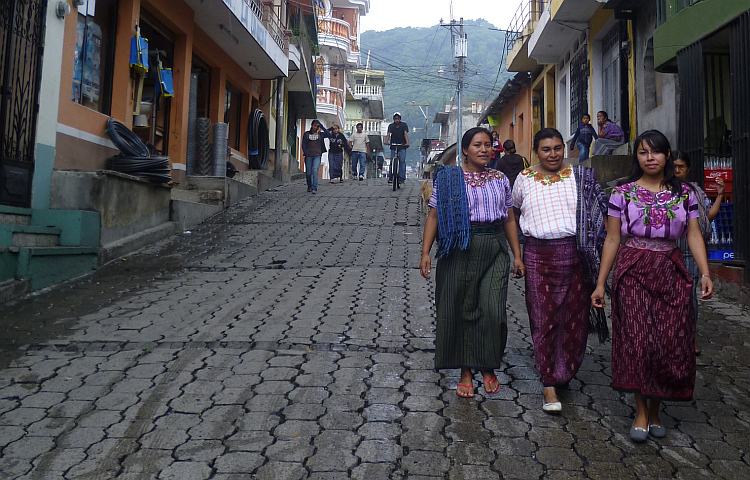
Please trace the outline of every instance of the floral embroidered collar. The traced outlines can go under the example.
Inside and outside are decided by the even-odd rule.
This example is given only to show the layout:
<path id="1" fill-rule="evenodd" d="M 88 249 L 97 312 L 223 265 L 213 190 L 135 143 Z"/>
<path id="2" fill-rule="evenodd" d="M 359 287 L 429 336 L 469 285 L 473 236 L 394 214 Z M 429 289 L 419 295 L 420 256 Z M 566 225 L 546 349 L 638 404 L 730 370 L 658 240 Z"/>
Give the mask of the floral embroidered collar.
<path id="1" fill-rule="evenodd" d="M 506 177 L 503 173 L 497 170 L 491 169 L 487 169 L 481 172 L 469 172 L 463 171 L 464 178 L 468 186 L 475 187 L 481 187 L 485 185 L 492 179 L 500 179 Z"/>
<path id="2" fill-rule="evenodd" d="M 544 185 L 550 185 L 570 178 L 573 173 L 571 166 L 567 166 L 554 174 L 544 174 L 531 168 L 524 169 L 520 174 Z"/>
<path id="3" fill-rule="evenodd" d="M 681 195 L 675 195 L 670 189 L 655 193 L 639 185 L 635 181 L 615 187 L 615 191 L 622 193 L 626 200 L 633 202 L 643 211 L 643 224 L 659 230 L 670 220 L 676 217 L 674 209 L 688 199 L 691 189 L 687 184 L 683 184 Z"/>

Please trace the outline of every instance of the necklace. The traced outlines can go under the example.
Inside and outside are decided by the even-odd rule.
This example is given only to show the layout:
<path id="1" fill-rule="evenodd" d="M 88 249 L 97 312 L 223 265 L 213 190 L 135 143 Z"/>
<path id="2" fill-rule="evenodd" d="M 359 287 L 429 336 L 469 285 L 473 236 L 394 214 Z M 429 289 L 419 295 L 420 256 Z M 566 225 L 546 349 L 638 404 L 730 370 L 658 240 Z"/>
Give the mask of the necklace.
<path id="1" fill-rule="evenodd" d="M 563 181 L 571 177 L 572 173 L 572 168 L 568 165 L 557 172 L 550 174 L 545 174 L 537 171 L 532 168 L 528 168 L 522 171 L 521 175 L 525 176 L 546 186 Z"/>

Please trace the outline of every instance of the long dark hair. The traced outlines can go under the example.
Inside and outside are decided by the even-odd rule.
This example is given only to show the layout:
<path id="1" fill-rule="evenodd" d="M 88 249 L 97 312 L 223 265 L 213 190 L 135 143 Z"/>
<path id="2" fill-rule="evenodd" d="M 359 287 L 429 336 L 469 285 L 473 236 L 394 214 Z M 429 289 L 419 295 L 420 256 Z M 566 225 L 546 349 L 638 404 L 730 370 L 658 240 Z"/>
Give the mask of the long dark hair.
<path id="1" fill-rule="evenodd" d="M 564 145 L 565 143 L 561 133 L 557 130 L 553 128 L 543 128 L 536 133 L 533 140 L 533 150 L 535 153 L 538 151 L 539 145 L 542 140 L 554 138 L 558 138 Z"/>
<path id="2" fill-rule="evenodd" d="M 669 188 L 674 195 L 681 195 L 683 182 L 675 176 L 674 161 L 671 152 L 671 148 L 668 140 L 664 134 L 657 130 L 648 130 L 639 135 L 634 142 L 634 149 L 632 157 L 631 171 L 629 177 L 620 183 L 626 183 L 635 182 L 643 176 L 643 172 L 638 160 L 638 150 L 644 141 L 654 152 L 663 153 L 666 157 L 666 162 L 664 168 L 664 178 L 662 183 Z"/>
<path id="3" fill-rule="evenodd" d="M 316 124 L 319 125 L 320 129 L 322 129 L 323 128 L 321 122 L 318 120 L 316 119 L 311 122 L 310 128 L 307 132 L 312 133 L 312 129 Z"/>
<path id="4" fill-rule="evenodd" d="M 483 127 L 473 127 L 466 132 L 463 136 L 461 142 L 462 153 L 470 147 L 471 142 L 475 135 L 479 133 L 483 133 L 487 135 L 491 143 L 493 141 L 492 133 L 487 129 Z"/>

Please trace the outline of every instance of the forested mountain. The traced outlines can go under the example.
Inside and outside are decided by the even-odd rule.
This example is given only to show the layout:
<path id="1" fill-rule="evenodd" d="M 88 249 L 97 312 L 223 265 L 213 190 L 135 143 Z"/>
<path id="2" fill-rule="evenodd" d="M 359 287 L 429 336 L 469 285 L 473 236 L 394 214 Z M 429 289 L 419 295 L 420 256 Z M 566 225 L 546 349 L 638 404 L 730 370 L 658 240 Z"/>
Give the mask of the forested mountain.
<path id="1" fill-rule="evenodd" d="M 386 118 L 389 122 L 393 113 L 398 110 L 410 128 L 417 127 L 417 132 L 410 131 L 410 141 L 415 147 L 424 137 L 425 119 L 417 106 L 404 106 L 405 102 L 429 103 L 429 135 L 434 138 L 438 136 L 439 126 L 431 124 L 435 113 L 444 110 L 456 93 L 457 78 L 450 29 L 437 25 L 430 28 L 398 28 L 385 31 L 366 31 L 361 34 L 361 61 L 364 66 L 369 58 L 371 68 L 386 71 L 386 85 L 384 92 Z M 464 30 L 468 37 L 468 57 L 466 61 L 464 104 L 479 100 L 486 104 L 493 100 L 511 74 L 506 71 L 502 57 L 505 39 L 505 34 L 488 21 L 481 18 L 477 20 L 464 20 Z M 410 148 L 408 158 L 409 163 L 417 162 L 418 158 L 417 148 Z M 444 72 L 442 78 L 438 73 L 441 68 Z"/>

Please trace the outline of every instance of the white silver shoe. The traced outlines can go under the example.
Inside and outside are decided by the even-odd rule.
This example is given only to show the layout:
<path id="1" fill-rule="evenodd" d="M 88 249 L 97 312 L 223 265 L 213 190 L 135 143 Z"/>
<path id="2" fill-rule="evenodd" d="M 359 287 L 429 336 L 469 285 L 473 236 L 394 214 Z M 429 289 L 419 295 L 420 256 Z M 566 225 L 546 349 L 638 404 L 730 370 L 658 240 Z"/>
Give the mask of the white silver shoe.
<path id="1" fill-rule="evenodd" d="M 549 402 L 551 403 L 544 402 L 542 408 L 544 412 L 549 413 L 560 413 L 562 410 L 562 406 L 561 402 L 557 401 L 558 402 Z"/>

